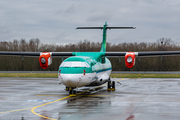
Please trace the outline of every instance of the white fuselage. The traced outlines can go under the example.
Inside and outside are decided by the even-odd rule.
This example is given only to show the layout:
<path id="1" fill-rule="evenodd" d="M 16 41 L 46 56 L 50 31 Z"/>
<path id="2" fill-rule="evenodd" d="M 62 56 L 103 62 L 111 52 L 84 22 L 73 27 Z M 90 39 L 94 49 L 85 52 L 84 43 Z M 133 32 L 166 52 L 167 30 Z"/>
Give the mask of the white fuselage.
<path id="1" fill-rule="evenodd" d="M 61 64 L 59 68 L 58 77 L 61 83 L 68 87 L 74 87 L 91 86 L 96 86 L 101 85 L 108 81 L 109 80 L 109 76 L 111 73 L 112 68 L 111 65 L 110 61 L 106 58 L 104 63 L 100 62 L 98 62 L 94 59 L 90 57 L 76 56 L 75 57 L 71 57 L 67 59 L 62 63 Z"/>
<path id="2" fill-rule="evenodd" d="M 66 86 L 71 87 L 75 87 L 90 86 L 94 86 L 103 84 L 109 80 L 109 76 L 111 73 L 111 69 L 109 70 L 98 72 L 89 73 L 83 74 L 58 74 L 58 76 L 60 83 L 64 84 Z"/>

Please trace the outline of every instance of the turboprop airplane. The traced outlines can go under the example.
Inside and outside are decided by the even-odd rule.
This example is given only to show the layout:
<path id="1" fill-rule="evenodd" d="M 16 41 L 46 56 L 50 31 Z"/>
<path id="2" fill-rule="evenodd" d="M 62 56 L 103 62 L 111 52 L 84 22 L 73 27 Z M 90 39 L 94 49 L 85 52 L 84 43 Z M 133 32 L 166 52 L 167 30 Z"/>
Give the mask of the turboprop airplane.
<path id="1" fill-rule="evenodd" d="M 112 70 L 112 66 L 111 63 L 107 57 L 115 56 L 116 57 L 121 57 L 121 56 L 125 57 L 125 64 L 128 68 L 132 68 L 135 64 L 135 61 L 136 57 L 152 56 L 173 55 L 180 55 L 180 51 L 170 51 L 142 52 L 106 52 L 106 31 L 109 29 L 135 29 L 135 27 L 108 27 L 107 23 L 107 21 L 103 27 L 78 27 L 75 29 L 99 29 L 103 30 L 103 36 L 101 48 L 100 52 L 0 52 L 0 55 L 21 56 L 34 56 L 39 57 L 39 62 L 41 67 L 44 69 L 48 68 L 51 65 L 52 61 L 52 57 L 70 57 L 63 61 L 59 67 L 58 74 L 59 81 L 66 86 L 66 90 L 68 90 L 70 96 L 75 96 L 76 94 L 75 88 L 81 87 L 84 86 L 98 86 L 103 84 L 107 82 L 108 84 L 107 86 L 108 90 L 115 90 L 115 82 L 110 80 L 110 75 Z"/>

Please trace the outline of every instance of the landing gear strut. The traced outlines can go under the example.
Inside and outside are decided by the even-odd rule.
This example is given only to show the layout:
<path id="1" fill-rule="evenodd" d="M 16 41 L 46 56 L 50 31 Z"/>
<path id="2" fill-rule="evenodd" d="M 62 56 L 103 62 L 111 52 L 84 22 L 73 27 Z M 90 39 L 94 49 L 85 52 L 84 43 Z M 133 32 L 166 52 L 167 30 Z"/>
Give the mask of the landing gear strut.
<path id="1" fill-rule="evenodd" d="M 69 87 L 66 86 L 66 91 L 69 91 Z"/>
<path id="2" fill-rule="evenodd" d="M 108 81 L 108 86 L 107 90 L 109 91 L 113 90 L 111 91 L 115 91 L 115 81 L 110 82 L 112 81 Z"/>
<path id="3" fill-rule="evenodd" d="M 69 90 L 69 96 L 76 96 L 76 89 L 75 91 L 73 87 L 70 87 Z"/>

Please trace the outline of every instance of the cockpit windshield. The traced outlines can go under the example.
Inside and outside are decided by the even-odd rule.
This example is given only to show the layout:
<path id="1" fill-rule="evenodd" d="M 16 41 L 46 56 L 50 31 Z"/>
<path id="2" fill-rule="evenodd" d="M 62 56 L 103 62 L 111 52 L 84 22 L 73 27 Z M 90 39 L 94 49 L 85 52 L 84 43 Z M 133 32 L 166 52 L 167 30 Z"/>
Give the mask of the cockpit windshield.
<path id="1" fill-rule="evenodd" d="M 64 62 L 59 66 L 62 67 L 90 67 L 88 63 L 86 62 Z"/>

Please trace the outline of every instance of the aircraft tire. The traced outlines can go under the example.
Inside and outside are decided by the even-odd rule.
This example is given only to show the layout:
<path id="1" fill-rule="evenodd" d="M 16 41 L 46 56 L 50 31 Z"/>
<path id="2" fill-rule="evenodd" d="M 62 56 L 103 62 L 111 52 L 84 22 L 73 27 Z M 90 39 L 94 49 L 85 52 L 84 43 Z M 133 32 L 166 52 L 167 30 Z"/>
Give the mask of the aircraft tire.
<path id="1" fill-rule="evenodd" d="M 72 94 L 76 94 L 76 90 L 74 90 L 73 89 Z"/>
<path id="2" fill-rule="evenodd" d="M 69 90 L 69 95 L 73 94 L 73 90 Z"/>
<path id="3" fill-rule="evenodd" d="M 112 87 L 115 91 L 115 81 L 112 81 Z"/>
<path id="4" fill-rule="evenodd" d="M 108 81 L 108 89 L 111 89 L 111 81 Z"/>

